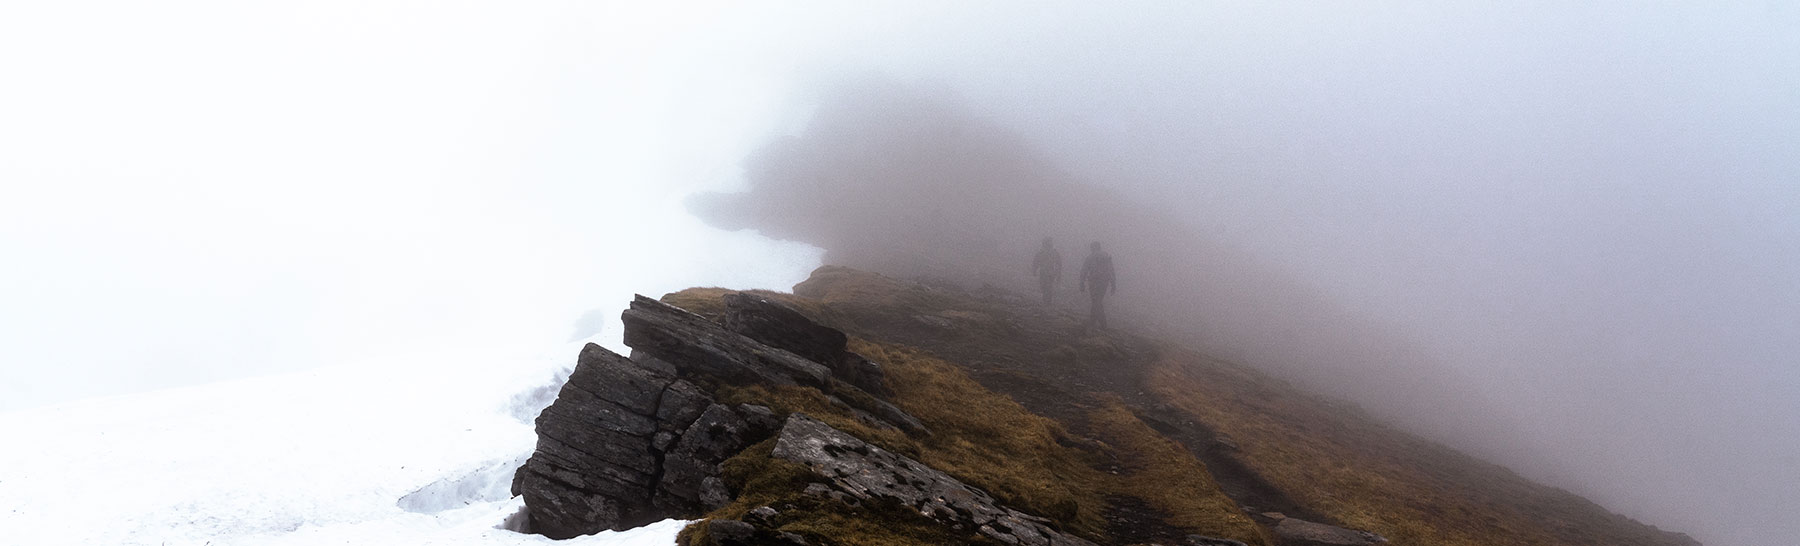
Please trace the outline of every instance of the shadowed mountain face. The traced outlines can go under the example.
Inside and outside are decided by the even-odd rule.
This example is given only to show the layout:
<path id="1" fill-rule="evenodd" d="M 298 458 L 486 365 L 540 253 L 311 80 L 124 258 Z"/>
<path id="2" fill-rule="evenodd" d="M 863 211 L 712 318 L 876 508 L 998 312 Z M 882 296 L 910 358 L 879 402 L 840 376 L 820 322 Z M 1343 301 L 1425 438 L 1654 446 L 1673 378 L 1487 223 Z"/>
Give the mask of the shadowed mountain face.
<path id="1" fill-rule="evenodd" d="M 819 104 L 805 133 L 771 143 L 747 161 L 748 193 L 698 195 L 690 204 L 699 216 L 724 229 L 752 228 L 772 237 L 802 241 L 825 248 L 827 262 L 901 276 L 939 278 L 970 286 L 989 284 L 1031 294 L 1038 290 L 1030 268 L 1040 239 L 1053 237 L 1065 260 L 1058 305 L 1086 299 L 1075 291 L 1077 271 L 1091 241 L 1100 241 L 1115 260 L 1119 288 L 1108 311 L 1131 329 L 1164 333 L 1218 356 L 1255 365 L 1325 393 L 1345 397 L 1398 424 L 1479 453 L 1516 452 L 1515 433 L 1465 381 L 1410 344 L 1323 298 L 1312 288 L 1259 259 L 1253 249 L 1235 248 L 1161 210 L 1181 209 L 1179 203 L 1154 209 L 1134 204 L 1154 201 L 1158 196 L 1120 196 L 1070 176 L 1012 132 L 971 114 L 952 100 L 889 84 L 867 83 L 844 87 Z"/>

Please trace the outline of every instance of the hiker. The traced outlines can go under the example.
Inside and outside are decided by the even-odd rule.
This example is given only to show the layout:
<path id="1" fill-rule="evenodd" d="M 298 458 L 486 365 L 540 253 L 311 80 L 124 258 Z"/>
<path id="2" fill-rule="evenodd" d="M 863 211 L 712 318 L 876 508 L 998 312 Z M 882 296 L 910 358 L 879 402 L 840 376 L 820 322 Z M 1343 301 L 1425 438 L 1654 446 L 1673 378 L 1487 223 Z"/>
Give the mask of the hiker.
<path id="1" fill-rule="evenodd" d="M 1032 268 L 1033 272 L 1038 278 L 1045 305 L 1051 305 L 1053 301 L 1053 295 L 1060 278 L 1062 267 L 1062 259 L 1059 252 L 1054 248 L 1052 238 L 1045 237 L 1041 248 L 1034 259 Z"/>
<path id="2" fill-rule="evenodd" d="M 1088 326 L 1098 325 L 1100 329 L 1107 329 L 1103 300 L 1105 296 L 1116 292 L 1115 273 L 1111 256 L 1103 251 L 1099 242 L 1092 242 L 1091 252 L 1084 262 L 1080 275 L 1079 289 L 1090 294 L 1091 305 Z"/>

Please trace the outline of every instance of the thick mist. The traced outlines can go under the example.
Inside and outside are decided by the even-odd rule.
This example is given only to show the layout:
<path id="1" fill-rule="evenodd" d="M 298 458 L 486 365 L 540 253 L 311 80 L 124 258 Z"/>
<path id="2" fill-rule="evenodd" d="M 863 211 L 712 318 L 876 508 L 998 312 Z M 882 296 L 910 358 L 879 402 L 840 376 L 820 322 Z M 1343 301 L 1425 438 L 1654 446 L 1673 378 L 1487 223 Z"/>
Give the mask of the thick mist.
<path id="1" fill-rule="evenodd" d="M 1104 241 L 1120 267 L 1119 311 L 1132 322 L 1359 403 L 1374 414 L 1713 546 L 1784 546 L 1800 524 L 1800 190 L 1800 7 L 1771 1 L 1691 4 L 1190 3 L 831 2 L 648 8 L 637 2 L 410 3 L 328 2 L 269 6 L 190 0 L 144 5 L 100 0 L 0 6 L 0 298 L 0 409 L 433 351 L 497 353 L 548 347 L 607 326 L 628 296 L 702 285 L 784 288 L 818 261 L 817 244 L 832 261 L 1023 288 L 1037 240 L 1055 236 L 1072 275 L 1088 240 Z M 744 191 L 692 202 L 725 233 L 686 215 L 687 194 Z"/>
<path id="2" fill-rule="evenodd" d="M 989 284 L 1029 294 L 1037 290 L 1029 269 L 1039 238 L 1059 240 L 1066 274 L 1056 299 L 1073 309 L 1083 309 L 1085 298 L 1076 292 L 1076 276 L 1090 242 L 1101 242 L 1121 269 L 1121 291 L 1112 298 L 1114 311 L 1132 328 L 1157 332 L 1211 349 L 1213 354 L 1277 370 L 1316 389 L 1358 400 L 1388 419 L 1443 436 L 1466 430 L 1472 421 L 1485 423 L 1480 446 L 1500 450 L 1519 441 L 1468 381 L 1395 336 L 1255 254 L 1189 225 L 1179 213 L 1134 202 L 1104 187 L 1081 183 L 1031 147 L 1018 134 L 982 120 L 951 98 L 920 93 L 885 80 L 848 83 L 817 105 L 805 134 L 773 143 L 746 162 L 749 193 L 701 195 L 693 202 L 697 213 L 728 229 L 755 228 L 772 237 L 810 242 L 827 250 L 824 261 L 909 277 L 936 277 L 970 285 Z"/>
<path id="3" fill-rule="evenodd" d="M 828 262 L 1007 286 L 1029 294 L 1029 258 L 1041 236 L 1056 238 L 1071 272 L 1092 240 L 1104 241 L 1120 269 L 1118 307 L 1145 327 L 1188 335 L 1190 342 L 1355 402 L 1391 421 L 1666 528 L 1689 532 L 1710 544 L 1775 544 L 1800 528 L 1800 378 L 1792 367 L 1800 353 L 1800 184 L 1800 96 L 1800 42 L 1780 28 L 1800 14 L 1775 5 L 1646 10 L 1544 7 L 1478 8 L 1388 6 L 1251 10 L 1218 7 L 1051 12 L 962 19 L 871 46 L 796 101 L 812 122 L 746 160 L 747 193 L 699 198 L 693 208 L 723 227 L 749 227 L 822 246 Z"/>

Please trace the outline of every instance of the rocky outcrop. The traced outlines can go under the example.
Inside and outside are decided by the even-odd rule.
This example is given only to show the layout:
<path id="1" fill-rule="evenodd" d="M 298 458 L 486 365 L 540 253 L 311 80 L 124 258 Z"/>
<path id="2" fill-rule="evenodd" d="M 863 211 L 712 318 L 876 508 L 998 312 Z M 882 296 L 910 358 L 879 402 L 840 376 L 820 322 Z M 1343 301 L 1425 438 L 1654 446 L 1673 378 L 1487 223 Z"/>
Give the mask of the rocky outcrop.
<path id="1" fill-rule="evenodd" d="M 734 293 L 725 295 L 728 311 L 723 325 L 671 305 L 639 295 L 622 317 L 625 326 L 624 341 L 634 349 L 634 358 L 648 362 L 667 364 L 677 375 L 703 377 L 734 384 L 794 385 L 814 387 L 852 408 L 873 425 L 925 434 L 925 427 L 917 419 L 873 394 L 885 392 L 885 377 L 877 364 L 846 350 L 846 337 L 842 332 L 815 323 L 794 310 L 752 294 Z M 829 361 L 830 367 L 814 359 Z"/>
<path id="2" fill-rule="evenodd" d="M 1289 517 L 1279 513 L 1265 512 L 1258 515 L 1258 519 L 1270 527 L 1281 546 L 1373 546 L 1387 542 L 1386 538 L 1372 532 L 1350 529 Z"/>
<path id="3" fill-rule="evenodd" d="M 859 370 L 860 383 L 879 386 L 880 377 L 853 363 L 862 358 L 846 351 L 844 334 L 811 322 L 792 310 L 760 299 L 734 298 L 733 323 L 755 339 L 678 308 L 640 296 L 624 314 L 626 342 L 635 349 L 630 359 L 593 344 L 587 345 L 555 401 L 537 416 L 538 447 L 514 475 L 512 493 L 525 497 L 528 530 L 554 538 L 567 538 L 610 529 L 624 529 L 671 517 L 695 517 L 727 504 L 732 498 L 719 474 L 719 464 L 744 448 L 773 434 L 782 423 L 766 406 L 718 404 L 703 386 L 716 383 L 798 385 L 820 388 L 873 423 L 904 430 L 924 430 L 916 419 L 834 374 L 834 369 L 792 351 L 830 360 L 844 370 Z"/>
<path id="4" fill-rule="evenodd" d="M 729 503 L 731 495 L 718 475 L 720 463 L 752 443 L 767 437 L 774 428 L 772 412 L 760 406 L 745 406 L 735 409 L 712 403 L 681 435 L 664 454 L 663 472 L 652 504 L 667 514 L 701 513 L 719 508 Z"/>
<path id="5" fill-rule="evenodd" d="M 670 513 L 691 513 L 729 498 L 717 476 L 717 462 L 745 447 L 758 432 L 752 421 L 763 423 L 762 437 L 768 436 L 769 419 L 754 417 L 769 410 L 749 405 L 732 408 L 717 404 L 693 384 L 639 364 L 591 343 L 582 350 L 575 369 L 553 403 L 535 420 L 539 437 L 535 452 L 514 476 L 513 493 L 524 496 L 528 509 L 527 526 L 531 531 L 554 538 L 567 538 L 609 529 L 624 529 L 662 519 Z"/>
<path id="6" fill-rule="evenodd" d="M 1185 546 L 1247 546 L 1245 543 L 1235 540 L 1199 535 L 1187 535 L 1181 543 Z"/>
<path id="7" fill-rule="evenodd" d="M 988 494 L 914 460 L 878 448 L 802 414 L 792 414 L 782 429 L 770 456 L 803 464 L 817 474 L 829 490 L 821 491 L 827 495 L 836 493 L 858 501 L 880 500 L 896 502 L 953 528 L 972 529 L 983 535 L 1006 544 L 1028 546 L 1094 546 L 1090 541 L 1056 531 L 1048 525 L 1049 520 L 1001 506 Z"/>
<path id="8" fill-rule="evenodd" d="M 885 374 L 877 363 L 847 350 L 847 336 L 841 331 L 818 324 L 792 308 L 751 293 L 734 293 L 723 296 L 727 311 L 724 322 L 726 328 L 771 346 L 786 350 L 830 368 L 834 377 L 869 393 L 886 394 Z"/>
<path id="9" fill-rule="evenodd" d="M 622 315 L 625 328 L 624 342 L 635 350 L 674 365 L 678 370 L 714 377 L 725 381 L 746 384 L 794 385 L 824 387 L 832 375 L 829 368 L 784 349 L 773 347 L 732 331 L 701 316 L 640 295 Z"/>

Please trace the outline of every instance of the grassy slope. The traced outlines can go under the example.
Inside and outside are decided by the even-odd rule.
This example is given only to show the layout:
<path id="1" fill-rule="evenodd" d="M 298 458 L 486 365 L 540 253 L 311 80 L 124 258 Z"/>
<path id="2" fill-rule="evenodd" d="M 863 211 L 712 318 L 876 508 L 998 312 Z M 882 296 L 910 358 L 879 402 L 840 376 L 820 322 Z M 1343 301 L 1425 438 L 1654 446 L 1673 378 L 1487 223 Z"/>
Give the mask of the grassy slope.
<path id="1" fill-rule="evenodd" d="M 1572 494 L 1528 481 L 1505 469 L 1382 425 L 1349 405 L 1299 393 L 1285 384 L 1239 366 L 1212 360 L 1188 351 L 1172 349 L 1153 367 L 1147 387 L 1157 396 L 1234 440 L 1242 450 L 1239 459 L 1301 504 L 1355 527 L 1375 531 L 1393 539 L 1394 544 L 1487 545 L 1635 545 L 1678 544 L 1673 537 L 1619 515 Z"/>
<path id="2" fill-rule="evenodd" d="M 1347 405 L 1307 394 L 1245 367 L 1213 360 L 1171 345 L 1120 334 L 1083 334 L 1077 317 L 996 292 L 974 294 L 894 280 L 845 268 L 825 267 L 795 289 L 798 295 L 766 294 L 790 303 L 816 319 L 852 334 L 855 350 L 888 367 L 895 403 L 923 419 L 938 434 L 924 439 L 869 429 L 804 389 L 775 392 L 759 389 L 734 391 L 730 397 L 816 415 L 869 441 L 916 458 L 989 491 L 1014 506 L 1063 521 L 1067 530 L 1102 541 L 1126 538 L 1103 520 L 1126 498 L 1150 507 L 1170 533 L 1193 532 L 1267 545 L 1269 539 L 1221 491 L 1204 463 L 1183 445 L 1147 425 L 1137 416 L 1144 406 L 1167 408 L 1231 439 L 1238 447 L 1233 459 L 1311 516 L 1389 536 L 1395 545 L 1680 544 L 1674 538 L 1559 490 L 1531 483 L 1502 468 L 1384 426 Z M 950 537 L 917 535 L 931 530 L 863 532 L 843 521 L 840 527 L 814 522 L 793 527 L 848 544 L 902 544 L 942 542 Z M 719 289 L 689 289 L 664 299 L 705 316 L 722 313 Z M 727 518 L 753 506 L 742 502 L 719 513 Z"/>
<path id="3" fill-rule="evenodd" d="M 1253 545 L 1269 545 L 1268 537 L 1213 485 L 1200 462 L 1141 423 L 1119 404 L 1102 409 L 1096 418 L 1106 420 L 1110 443 L 1080 441 L 1056 421 L 1030 412 L 1011 399 L 981 386 L 959 367 L 908 346 L 852 338 L 852 350 L 882 364 L 893 392 L 890 400 L 924 422 L 932 432 L 929 436 L 909 436 L 898 431 L 870 428 L 811 387 L 721 387 L 721 399 L 730 403 L 761 403 L 782 414 L 800 411 L 888 450 L 907 455 L 989 492 L 1006 505 L 1053 519 L 1061 529 L 1102 543 L 1119 543 L 1105 520 L 1114 499 L 1134 496 L 1169 514 L 1167 535 L 1198 533 L 1237 539 Z M 797 491 L 806 484 L 778 461 L 769 461 L 764 447 L 750 449 L 726 465 L 726 477 L 739 491 L 739 501 L 709 516 L 736 519 L 757 506 L 792 504 L 800 509 L 785 512 L 779 529 L 850 545 L 981 543 L 979 538 L 934 528 L 897 511 L 852 507 L 806 498 Z M 692 289 L 664 297 L 669 303 L 715 318 L 723 312 L 718 289 Z M 819 302 L 769 293 L 815 316 L 828 312 Z M 1109 461 L 1126 461 L 1122 471 L 1109 471 Z"/>

